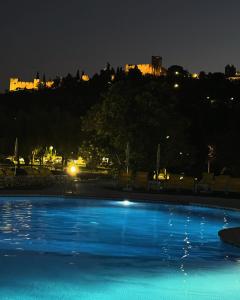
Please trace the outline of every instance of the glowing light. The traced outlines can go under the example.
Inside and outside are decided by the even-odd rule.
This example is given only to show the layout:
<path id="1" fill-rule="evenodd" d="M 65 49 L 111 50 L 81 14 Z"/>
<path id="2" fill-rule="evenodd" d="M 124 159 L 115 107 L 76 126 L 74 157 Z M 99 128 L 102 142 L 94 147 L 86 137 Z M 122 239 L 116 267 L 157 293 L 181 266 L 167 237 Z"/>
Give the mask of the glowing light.
<path id="1" fill-rule="evenodd" d="M 192 78 L 197 79 L 199 78 L 199 74 L 197 73 L 193 73 L 192 76 Z"/>
<path id="2" fill-rule="evenodd" d="M 161 62 L 159 68 L 156 69 L 152 64 L 136 64 L 138 65 L 133 64 L 129 64 L 125 65 L 125 70 L 127 74 L 131 69 L 133 69 L 137 68 L 142 74 L 142 75 L 146 75 L 150 74 L 151 75 L 158 76 L 166 74 L 166 70 L 164 70 L 161 66 Z"/>
<path id="3" fill-rule="evenodd" d="M 76 171 L 76 167 L 74 166 L 73 165 L 70 169 L 71 173 L 75 173 Z"/>
<path id="4" fill-rule="evenodd" d="M 83 74 L 81 78 L 83 81 L 89 81 L 90 79 L 88 75 L 87 74 Z"/>
<path id="5" fill-rule="evenodd" d="M 178 88 L 179 86 L 180 85 L 176 83 L 175 85 L 174 83 L 174 88 Z"/>
<path id="6" fill-rule="evenodd" d="M 170 138 L 169 134 L 167 137 L 166 135 L 166 139 L 169 139 Z"/>
<path id="7" fill-rule="evenodd" d="M 23 158 L 19 158 L 19 163 L 21 164 L 25 164 L 25 160 Z"/>
<path id="8" fill-rule="evenodd" d="M 79 172 L 79 168 L 77 166 L 73 165 L 69 166 L 67 169 L 67 173 L 71 176 L 76 176 Z"/>
<path id="9" fill-rule="evenodd" d="M 123 202 L 123 205 L 128 206 L 132 203 L 128 200 L 126 198 Z"/>
<path id="10" fill-rule="evenodd" d="M 10 85 L 9 90 L 14 92 L 14 91 L 27 89 L 28 90 L 38 90 L 39 88 L 39 86 L 44 85 L 48 88 L 54 87 L 53 86 L 54 82 L 53 81 L 41 82 L 40 79 L 35 78 L 33 81 L 29 82 L 22 81 L 18 78 L 10 78 Z"/>

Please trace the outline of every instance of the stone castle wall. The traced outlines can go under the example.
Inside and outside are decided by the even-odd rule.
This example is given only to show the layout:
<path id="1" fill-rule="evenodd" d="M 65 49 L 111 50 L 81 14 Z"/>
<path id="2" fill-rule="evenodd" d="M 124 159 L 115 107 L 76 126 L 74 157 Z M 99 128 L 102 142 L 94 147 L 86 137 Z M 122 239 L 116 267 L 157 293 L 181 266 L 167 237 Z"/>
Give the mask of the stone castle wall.
<path id="1" fill-rule="evenodd" d="M 50 88 L 52 87 L 54 83 L 53 81 L 49 81 L 45 83 L 40 81 L 40 79 L 34 79 L 34 81 L 32 82 L 28 82 L 20 81 L 19 78 L 10 78 L 10 84 L 9 89 L 10 91 L 25 90 L 23 89 L 32 90 L 38 90 L 40 85 L 44 85 L 48 88 Z"/>

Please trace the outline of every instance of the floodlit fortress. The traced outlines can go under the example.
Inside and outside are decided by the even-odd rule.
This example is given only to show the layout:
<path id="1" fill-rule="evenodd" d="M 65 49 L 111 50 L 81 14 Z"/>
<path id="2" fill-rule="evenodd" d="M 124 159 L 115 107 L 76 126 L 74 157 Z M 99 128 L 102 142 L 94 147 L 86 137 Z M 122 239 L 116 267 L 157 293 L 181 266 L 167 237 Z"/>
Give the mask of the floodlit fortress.
<path id="1" fill-rule="evenodd" d="M 42 81 L 38 78 L 36 78 L 31 82 L 20 81 L 19 78 L 10 78 L 10 85 L 9 89 L 10 91 L 25 90 L 23 89 L 32 90 L 38 90 L 40 86 L 44 86 L 45 87 L 50 88 L 53 86 L 54 82 L 52 81 L 48 81 L 46 82 Z"/>
<path id="2" fill-rule="evenodd" d="M 137 68 L 142 74 L 143 75 L 149 75 L 160 76 L 168 74 L 166 69 L 162 67 L 162 57 L 158 56 L 152 56 L 152 59 L 151 64 L 136 64 L 138 65 L 132 64 L 127 64 L 125 67 L 125 72 L 129 73 L 129 70 Z"/>
<path id="3" fill-rule="evenodd" d="M 200 73 L 190 73 L 186 71 L 180 66 L 175 65 L 167 69 L 162 66 L 162 56 L 152 56 L 151 63 L 147 64 L 125 64 L 125 72 L 128 73 L 132 70 L 136 69 L 141 72 L 143 76 L 148 75 L 157 76 L 166 76 L 169 72 L 175 74 L 173 75 L 179 76 L 185 72 L 185 76 L 191 77 L 194 79 L 199 79 Z M 25 82 L 27 81 L 22 81 L 18 78 L 10 78 L 10 82 L 9 91 L 13 92 L 20 90 L 37 90 L 42 87 L 43 88 L 54 88 L 54 81 L 47 81 L 44 79 L 40 81 L 38 72 L 36 77 L 33 81 Z M 227 65 L 225 68 L 225 74 L 226 78 L 232 81 L 239 80 L 240 82 L 240 72 L 236 70 L 235 65 Z M 89 76 L 83 72 L 81 76 L 78 75 L 78 80 L 86 81 L 90 80 Z M 115 77 L 113 74 L 112 79 L 113 81 Z M 174 73 L 172 72 L 174 67 Z"/>
<path id="4" fill-rule="evenodd" d="M 54 81 L 48 81 L 42 80 L 42 82 L 39 78 L 39 77 L 38 73 L 36 77 L 33 81 L 29 82 L 22 81 L 21 82 L 19 78 L 10 78 L 10 82 L 9 91 L 14 92 L 14 91 L 23 90 L 37 90 L 42 87 L 47 88 L 53 88 L 54 84 Z M 82 74 L 81 78 L 83 81 L 87 81 L 89 80 L 89 76 L 86 74 Z"/>
<path id="5" fill-rule="evenodd" d="M 152 56 L 151 63 L 152 64 L 129 64 L 125 65 L 125 72 L 128 73 L 131 69 L 135 69 L 136 68 L 144 75 L 162 76 L 167 74 L 167 69 L 165 69 L 162 65 L 162 57 L 160 56 Z M 47 88 L 53 88 L 54 86 L 54 81 L 50 81 L 40 80 L 39 78 L 39 74 L 37 74 L 36 78 L 32 81 L 22 81 L 18 78 L 10 78 L 10 82 L 9 91 L 12 92 L 20 90 L 37 90 L 42 87 Z M 81 77 L 80 78 L 84 81 L 89 81 L 89 76 L 83 73 Z"/>

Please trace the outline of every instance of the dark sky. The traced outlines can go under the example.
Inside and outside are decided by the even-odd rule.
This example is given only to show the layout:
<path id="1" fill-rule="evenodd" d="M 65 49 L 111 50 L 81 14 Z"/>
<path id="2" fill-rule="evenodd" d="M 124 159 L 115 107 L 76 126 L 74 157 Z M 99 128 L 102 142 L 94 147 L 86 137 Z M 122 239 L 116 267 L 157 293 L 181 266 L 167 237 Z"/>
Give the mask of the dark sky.
<path id="1" fill-rule="evenodd" d="M 240 14 L 240 0 L 112 0 L 43 0 L 39 1 L 27 0 L 0 1 L 0 31 L 1 35 L 0 54 L 1 63 L 0 70 L 0 90 L 8 88 L 8 77 L 19 77 L 25 80 L 31 80 L 37 71 L 53 78 L 56 75 L 64 76 L 69 72 L 75 74 L 77 69 L 84 70 L 91 75 L 105 66 L 108 61 L 114 66 L 123 65 L 127 63 L 149 63 L 151 55 L 162 55 L 164 66 L 168 67 L 174 64 L 181 64 L 190 71 L 223 71 L 226 63 L 233 63 L 240 69 Z"/>

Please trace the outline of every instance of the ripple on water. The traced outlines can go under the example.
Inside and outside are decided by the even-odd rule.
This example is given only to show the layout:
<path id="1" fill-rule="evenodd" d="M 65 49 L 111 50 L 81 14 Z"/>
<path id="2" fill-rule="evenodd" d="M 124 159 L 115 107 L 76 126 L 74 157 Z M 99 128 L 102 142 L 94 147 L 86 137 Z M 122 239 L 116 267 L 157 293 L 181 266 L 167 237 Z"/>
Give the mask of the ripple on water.
<path id="1" fill-rule="evenodd" d="M 240 293 L 239 270 L 240 253 L 238 248 L 223 244 L 219 239 L 217 234 L 220 229 L 240 225 L 240 218 L 238 212 L 219 209 L 211 209 L 202 207 L 144 203 L 117 201 L 102 201 L 40 197 L 5 197 L 0 199 L 0 265 L 1 269 L 0 284 L 0 299 L 86 299 L 133 299 L 187 299 L 238 299 Z"/>

